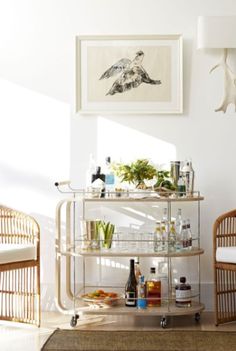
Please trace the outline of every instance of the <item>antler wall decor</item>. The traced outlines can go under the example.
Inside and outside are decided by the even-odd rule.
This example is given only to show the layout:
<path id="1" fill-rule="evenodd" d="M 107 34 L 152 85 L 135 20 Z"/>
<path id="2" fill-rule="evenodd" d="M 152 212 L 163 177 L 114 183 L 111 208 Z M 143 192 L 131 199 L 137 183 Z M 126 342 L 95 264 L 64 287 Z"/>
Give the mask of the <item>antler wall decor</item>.
<path id="1" fill-rule="evenodd" d="M 236 30 L 236 16 L 201 16 L 198 20 L 198 48 L 205 49 L 205 48 L 216 49 L 220 48 L 224 50 L 223 56 L 221 61 L 210 70 L 210 73 L 219 67 L 222 67 L 224 72 L 224 95 L 223 100 L 219 108 L 215 109 L 215 113 L 221 111 L 225 113 L 229 104 L 234 104 L 236 113 L 236 75 L 229 66 L 227 62 L 228 50 L 226 49 L 232 48 L 236 48 L 236 38 L 235 34 Z"/>
<path id="2" fill-rule="evenodd" d="M 231 103 L 235 105 L 235 113 L 236 111 L 236 75 L 231 69 L 227 63 L 227 56 L 228 52 L 227 49 L 224 49 L 224 54 L 222 59 L 220 63 L 214 66 L 210 71 L 210 73 L 214 70 L 219 67 L 222 67 L 224 71 L 224 88 L 225 86 L 224 97 L 222 103 L 219 108 L 215 109 L 215 113 L 221 111 L 225 113 L 229 104 L 231 104 Z"/>

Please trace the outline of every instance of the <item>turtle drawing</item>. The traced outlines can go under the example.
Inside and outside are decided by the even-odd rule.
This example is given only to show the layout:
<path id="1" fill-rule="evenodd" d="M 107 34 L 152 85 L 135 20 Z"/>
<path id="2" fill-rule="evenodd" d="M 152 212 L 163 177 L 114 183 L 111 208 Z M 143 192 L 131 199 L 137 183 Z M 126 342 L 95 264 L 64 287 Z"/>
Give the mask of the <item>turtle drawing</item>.
<path id="1" fill-rule="evenodd" d="M 100 80 L 107 79 L 114 76 L 119 74 L 119 77 L 115 81 L 106 95 L 113 95 L 117 93 L 123 93 L 126 91 L 139 87 L 140 84 L 144 83 L 153 85 L 157 85 L 161 84 L 161 80 L 157 80 L 151 79 L 146 71 L 142 65 L 142 63 L 144 56 L 144 52 L 140 50 L 136 54 L 135 58 L 131 62 L 131 60 L 127 58 L 123 58 L 114 64 L 101 75 Z"/>

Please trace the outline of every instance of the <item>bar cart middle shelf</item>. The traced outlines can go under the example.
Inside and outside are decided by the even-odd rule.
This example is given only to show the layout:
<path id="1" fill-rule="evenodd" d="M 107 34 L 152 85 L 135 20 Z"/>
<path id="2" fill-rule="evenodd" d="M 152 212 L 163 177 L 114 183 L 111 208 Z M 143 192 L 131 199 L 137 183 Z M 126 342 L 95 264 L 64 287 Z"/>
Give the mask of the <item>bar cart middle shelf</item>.
<path id="1" fill-rule="evenodd" d="M 197 322 L 200 318 L 200 313 L 204 310 L 205 306 L 201 301 L 200 292 L 200 256 L 205 252 L 200 246 L 200 201 L 205 199 L 196 191 L 192 197 L 180 197 L 176 196 L 175 198 L 165 197 L 145 196 L 141 198 L 124 197 L 106 198 L 88 198 L 83 190 L 72 189 L 69 184 L 68 190 L 64 190 L 66 183 L 55 183 L 60 193 L 71 194 L 72 196 L 59 202 L 56 212 L 56 239 L 55 243 L 56 259 L 56 303 L 59 310 L 65 314 L 72 314 L 71 326 L 75 327 L 80 314 L 111 315 L 122 315 L 149 316 L 161 316 L 160 326 L 164 329 L 167 325 L 167 316 L 190 315 L 194 315 Z M 82 203 L 83 218 L 84 218 L 86 209 L 86 203 L 116 203 L 121 204 L 122 202 L 137 203 L 145 202 L 143 203 L 163 202 L 167 204 L 168 214 L 168 223 L 171 219 L 171 205 L 175 202 L 197 202 L 197 230 L 194 246 L 190 250 L 174 252 L 167 251 L 155 252 L 148 252 L 136 250 L 132 250 L 118 251 L 114 249 L 100 250 L 82 250 L 75 237 L 78 215 L 76 212 L 76 204 Z M 76 276 L 75 272 L 76 266 L 75 258 L 79 256 L 82 260 L 83 274 L 84 275 L 86 258 L 92 257 L 96 257 L 101 261 L 102 257 L 120 257 L 166 258 L 168 265 L 168 298 L 162 302 L 161 306 L 149 307 L 144 310 L 140 310 L 133 308 L 125 307 L 123 297 L 118 306 L 104 306 L 99 305 L 85 306 L 78 305 L 81 301 L 81 291 L 85 292 L 85 290 L 93 286 L 85 284 L 85 277 L 83 277 L 83 283 L 79 291 L 76 291 Z M 193 300 L 190 307 L 179 308 L 175 306 L 174 300 L 172 292 L 173 288 L 171 279 L 172 259 L 178 257 L 185 258 L 194 256 L 198 257 L 197 271 L 198 277 L 198 294 L 191 296 L 198 301 Z M 73 309 L 69 310 L 64 304 L 61 294 L 62 258 L 65 257 L 66 275 L 66 290 L 67 296 L 73 303 Z M 64 224 L 61 213 L 64 206 L 66 210 L 65 229 L 65 237 L 63 242 L 62 238 L 62 228 Z M 103 285 L 97 285 L 98 289 L 103 287 Z M 123 289 L 120 285 L 117 289 Z"/>

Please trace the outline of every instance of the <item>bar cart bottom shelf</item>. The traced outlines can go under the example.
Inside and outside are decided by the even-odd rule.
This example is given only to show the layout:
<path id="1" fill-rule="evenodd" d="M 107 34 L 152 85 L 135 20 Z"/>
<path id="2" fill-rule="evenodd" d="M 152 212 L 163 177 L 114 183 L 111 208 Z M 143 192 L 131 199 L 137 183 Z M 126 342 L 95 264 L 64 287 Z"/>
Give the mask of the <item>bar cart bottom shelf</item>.
<path id="1" fill-rule="evenodd" d="M 84 314 L 107 315 L 122 315 L 145 316 L 161 316 L 160 325 L 163 329 L 167 327 L 167 317 L 173 316 L 194 315 L 196 323 L 200 320 L 201 312 L 205 309 L 205 305 L 201 303 L 196 302 L 192 302 L 191 307 L 185 307 L 181 308 L 174 305 L 176 304 L 170 304 L 169 306 L 151 307 L 146 309 L 142 309 L 132 308 L 124 306 L 124 304 L 116 306 L 111 307 L 103 306 L 96 305 L 85 308 L 82 313 Z M 72 317 L 73 320 L 71 324 L 77 323 L 76 322 L 79 317 L 76 315 Z M 72 325 L 70 326 L 74 326 L 77 324 Z M 76 318 L 76 320 L 73 319 Z"/>

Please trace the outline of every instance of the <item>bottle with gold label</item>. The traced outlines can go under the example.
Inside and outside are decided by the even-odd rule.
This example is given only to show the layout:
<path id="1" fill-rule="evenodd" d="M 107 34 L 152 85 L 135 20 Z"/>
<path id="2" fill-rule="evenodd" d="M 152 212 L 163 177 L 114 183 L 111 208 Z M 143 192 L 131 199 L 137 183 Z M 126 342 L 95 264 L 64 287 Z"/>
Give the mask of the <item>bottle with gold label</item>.
<path id="1" fill-rule="evenodd" d="M 158 221 L 156 222 L 156 226 L 154 234 L 154 251 L 157 252 L 161 251 L 162 249 L 162 238 L 161 223 L 162 222 Z"/>
<path id="2" fill-rule="evenodd" d="M 173 221 L 171 221 L 170 226 L 169 240 L 168 241 L 169 247 L 169 251 L 173 252 L 174 251 L 176 250 L 176 239 L 175 222 Z"/>
<path id="3" fill-rule="evenodd" d="M 162 221 L 161 224 L 161 250 L 163 251 L 167 251 L 168 245 L 168 240 L 167 223 L 164 221 Z"/>

